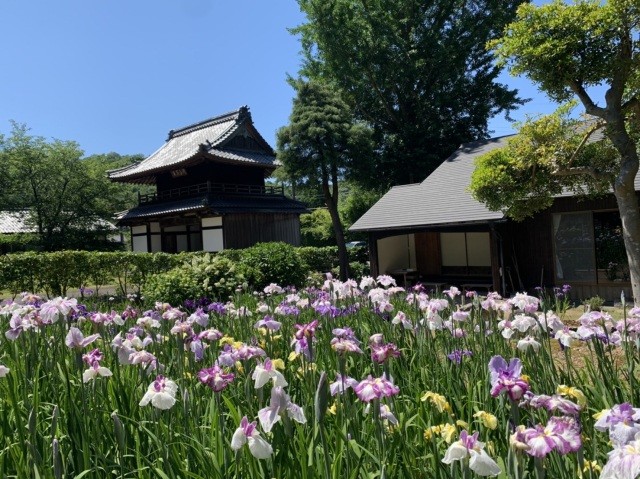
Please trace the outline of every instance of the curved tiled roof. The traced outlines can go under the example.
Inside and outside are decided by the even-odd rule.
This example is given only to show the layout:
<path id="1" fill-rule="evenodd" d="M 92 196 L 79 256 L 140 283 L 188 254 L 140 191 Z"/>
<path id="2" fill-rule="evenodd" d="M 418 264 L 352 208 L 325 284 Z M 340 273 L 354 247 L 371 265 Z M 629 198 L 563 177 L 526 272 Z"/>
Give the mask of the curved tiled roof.
<path id="1" fill-rule="evenodd" d="M 175 130 L 171 130 L 165 144 L 143 161 L 126 167 L 108 172 L 109 178 L 118 181 L 128 181 L 152 176 L 161 171 L 173 168 L 205 154 L 213 158 L 218 158 L 228 161 L 273 168 L 277 165 L 274 152 L 253 126 L 251 115 L 247 107 L 242 107 L 237 110 Z M 235 150 L 224 148 L 224 143 L 242 128 L 246 128 L 260 147 L 260 151 L 240 150 Z"/>
<path id="2" fill-rule="evenodd" d="M 257 195 L 253 197 L 232 197 L 202 196 L 175 201 L 145 205 L 141 205 L 120 213 L 117 217 L 119 224 L 125 224 L 129 221 L 141 218 L 147 218 L 157 217 L 173 213 L 180 213 L 200 211 L 206 210 L 216 214 L 243 213 L 294 213 L 299 214 L 307 212 L 305 205 L 299 201 L 281 196 L 261 196 Z"/>

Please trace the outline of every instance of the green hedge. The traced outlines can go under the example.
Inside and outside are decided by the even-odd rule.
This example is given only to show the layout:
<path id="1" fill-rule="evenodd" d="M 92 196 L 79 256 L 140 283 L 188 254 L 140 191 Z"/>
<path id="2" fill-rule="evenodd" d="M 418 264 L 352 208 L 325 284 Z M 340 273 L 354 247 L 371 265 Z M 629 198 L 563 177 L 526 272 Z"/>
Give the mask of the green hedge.
<path id="1" fill-rule="evenodd" d="M 295 248 L 285 243 L 262 243 L 243 250 L 226 250 L 214 256 L 225 260 L 214 265 L 210 255 L 203 252 L 195 252 L 174 254 L 160 253 L 65 251 L 47 253 L 41 252 L 29 252 L 0 255 L 0 291 L 6 291 L 14 295 L 24 291 L 44 293 L 49 296 L 64 295 L 71 289 L 90 288 L 97 294 L 107 285 L 116 285 L 119 294 L 141 293 L 153 277 L 155 290 L 161 289 L 154 276 L 171 271 L 173 276 L 183 278 L 186 283 L 193 283 L 188 277 L 190 273 L 204 281 L 203 269 L 216 270 L 211 276 L 214 284 L 225 278 L 223 266 L 228 268 L 229 280 L 234 283 L 233 288 L 220 288 L 216 295 L 226 294 L 238 284 L 246 282 L 250 288 L 260 290 L 270 283 L 301 286 L 309 274 L 315 272 L 323 273 L 334 270 L 338 266 L 337 247 L 316 248 L 312 247 Z M 364 262 L 358 261 L 359 266 L 352 269 L 359 275 L 364 269 Z M 350 261 L 355 261 L 360 252 L 350 250 Z"/>
<path id="2" fill-rule="evenodd" d="M 37 251 L 41 249 L 40 237 L 36 234 L 28 233 L 17 233 L 15 234 L 0 234 L 0 254 L 14 253 L 28 251 Z"/>

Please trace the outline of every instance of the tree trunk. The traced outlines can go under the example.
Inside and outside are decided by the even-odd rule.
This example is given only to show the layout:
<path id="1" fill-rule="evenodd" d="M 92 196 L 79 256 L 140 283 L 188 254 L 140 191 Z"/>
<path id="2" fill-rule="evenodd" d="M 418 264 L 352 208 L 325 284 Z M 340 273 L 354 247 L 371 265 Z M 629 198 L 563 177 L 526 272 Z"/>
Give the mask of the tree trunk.
<path id="1" fill-rule="evenodd" d="M 614 146 L 620 154 L 621 158 L 620 170 L 613 187 L 617 202 L 622 225 L 623 238 L 627 254 L 634 305 L 640 300 L 640 213 L 638 200 L 635 190 L 634 182 L 639 168 L 639 159 L 635 144 L 627 132 L 623 120 L 608 122 L 609 136 Z"/>
<path id="2" fill-rule="evenodd" d="M 331 217 L 333 227 L 336 237 L 338 251 L 340 272 L 340 281 L 346 281 L 349 275 L 348 266 L 348 255 L 345 242 L 344 231 L 339 214 L 337 204 L 337 198 L 331 195 L 328 181 L 323 180 L 322 189 L 323 187 L 324 198 Z"/>
<path id="3" fill-rule="evenodd" d="M 640 214 L 638 202 L 635 190 L 630 192 L 625 189 L 619 190 L 615 187 L 614 192 L 618 205 L 622 226 L 623 237 L 627 255 L 634 306 L 640 299 Z"/>

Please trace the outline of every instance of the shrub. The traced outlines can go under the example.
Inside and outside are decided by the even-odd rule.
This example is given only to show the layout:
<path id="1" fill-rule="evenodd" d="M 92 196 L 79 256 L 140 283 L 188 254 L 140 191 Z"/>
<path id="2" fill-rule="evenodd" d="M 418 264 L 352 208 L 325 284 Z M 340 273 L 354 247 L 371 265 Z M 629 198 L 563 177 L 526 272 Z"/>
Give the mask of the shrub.
<path id="1" fill-rule="evenodd" d="M 18 233 L 14 234 L 0 234 L 0 254 L 13 253 L 27 251 L 37 251 L 41 249 L 40 240 L 38 234 L 28 233 Z"/>
<path id="2" fill-rule="evenodd" d="M 307 271 L 296 249 L 291 245 L 280 242 L 273 242 L 269 243 L 259 243 L 242 251 L 241 264 L 248 269 L 249 283 L 259 291 L 271 283 L 276 283 L 282 286 L 294 285 L 301 286 L 306 278 Z"/>
<path id="3" fill-rule="evenodd" d="M 307 272 L 312 272 L 325 273 L 330 271 L 338 265 L 338 258 L 337 247 L 333 246 L 329 246 L 325 247 L 300 247 L 296 249 L 302 261 Z"/>
<path id="4" fill-rule="evenodd" d="M 168 271 L 150 276 L 144 288 L 143 292 L 146 298 L 152 301 L 158 301 L 167 302 L 173 305 L 180 305 L 187 299 L 197 299 L 205 297 L 222 300 L 233 294 L 238 287 L 246 286 L 246 279 L 243 273 L 243 267 L 223 257 L 207 254 L 203 255 L 193 255 L 181 265 Z"/>
<path id="5" fill-rule="evenodd" d="M 587 308 L 588 306 L 589 311 L 601 311 L 601 310 L 604 305 L 605 300 L 597 295 L 592 297 L 585 300 L 584 299 L 584 304 Z"/>

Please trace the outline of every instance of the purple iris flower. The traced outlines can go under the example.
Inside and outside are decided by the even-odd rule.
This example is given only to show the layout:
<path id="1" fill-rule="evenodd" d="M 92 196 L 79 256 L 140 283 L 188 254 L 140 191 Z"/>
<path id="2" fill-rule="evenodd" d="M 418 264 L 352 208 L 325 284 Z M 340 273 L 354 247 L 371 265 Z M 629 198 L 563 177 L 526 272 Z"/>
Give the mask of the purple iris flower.
<path id="1" fill-rule="evenodd" d="M 550 418 L 546 426 L 538 425 L 532 428 L 526 429 L 520 432 L 520 441 L 524 443 L 528 446 L 527 453 L 532 456 L 542 458 L 554 450 L 563 455 L 569 453 L 578 451 L 581 446 L 580 426 L 576 419 L 569 417 L 557 417 L 555 416 Z"/>
<path id="2" fill-rule="evenodd" d="M 464 350 L 455 350 L 451 352 L 451 353 L 447 355 L 448 359 L 457 364 L 461 363 L 463 358 L 466 357 L 470 357 L 473 355 L 472 351 L 462 349 Z"/>
<path id="3" fill-rule="evenodd" d="M 277 331 L 282 327 L 282 323 L 275 320 L 272 316 L 267 315 L 261 320 L 260 320 L 254 324 L 254 328 L 265 328 L 271 331 Z"/>
<path id="4" fill-rule="evenodd" d="M 595 429 L 599 431 L 609 431 L 610 438 L 615 445 L 623 445 L 634 439 L 637 433 L 640 433 L 640 408 L 634 408 L 630 403 L 623 403 L 618 405 L 614 405 L 611 409 L 603 411 L 594 425 Z"/>
<path id="5" fill-rule="evenodd" d="M 558 411 L 566 415 L 577 416 L 583 408 L 575 403 L 559 395 L 547 396 L 549 395 L 535 395 L 528 390 L 523 396 L 523 400 L 519 405 L 520 407 L 529 406 L 537 409 L 542 408 L 550 412 Z"/>
<path id="6" fill-rule="evenodd" d="M 369 402 L 374 399 L 379 399 L 383 397 L 387 397 L 399 394 L 399 388 L 386 378 L 386 374 L 378 378 L 374 378 L 370 375 L 353 388 L 359 399 L 364 402 Z"/>
<path id="7" fill-rule="evenodd" d="M 65 344 L 70 348 L 80 349 L 84 348 L 93 342 L 101 336 L 99 334 L 95 334 L 85 337 L 79 329 L 75 327 L 71 327 L 65 339 Z"/>
<path id="8" fill-rule="evenodd" d="M 226 308 L 224 304 L 222 303 L 217 302 L 213 302 L 206 307 L 208 311 L 216 313 L 220 315 L 224 315 L 226 312 Z"/>
<path id="9" fill-rule="evenodd" d="M 228 385 L 232 383 L 235 377 L 234 373 L 225 373 L 223 369 L 216 363 L 210 368 L 205 368 L 198 372 L 198 380 L 210 388 L 215 392 L 219 392 L 225 389 Z"/>
<path id="10" fill-rule="evenodd" d="M 499 396 L 502 392 L 506 392 L 510 399 L 514 401 L 521 399 L 525 392 L 529 390 L 529 384 L 521 378 L 522 364 L 518 358 L 512 358 L 508 364 L 505 359 L 500 356 L 495 356 L 490 359 L 489 366 L 491 386 L 491 395 L 495 397 Z"/>

